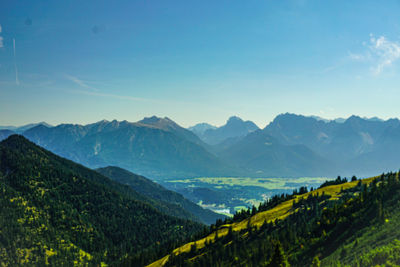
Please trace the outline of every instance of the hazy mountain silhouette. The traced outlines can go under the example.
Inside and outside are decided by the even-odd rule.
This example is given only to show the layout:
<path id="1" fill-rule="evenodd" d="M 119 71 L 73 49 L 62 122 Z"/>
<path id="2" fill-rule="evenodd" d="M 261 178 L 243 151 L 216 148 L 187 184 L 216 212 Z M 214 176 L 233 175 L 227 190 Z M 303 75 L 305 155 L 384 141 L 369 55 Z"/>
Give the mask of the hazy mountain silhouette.
<path id="1" fill-rule="evenodd" d="M 217 129 L 217 127 L 207 123 L 200 123 L 195 125 L 187 128 L 194 133 L 202 139 L 205 132 L 210 129 Z"/>
<path id="2" fill-rule="evenodd" d="M 209 128 L 204 131 L 199 137 L 206 143 L 210 145 L 215 145 L 221 143 L 229 138 L 233 138 L 242 137 L 260 128 L 251 121 L 244 121 L 240 118 L 235 116 L 231 116 L 228 120 L 225 125 L 217 128 Z"/>
<path id="3" fill-rule="evenodd" d="M 8 137 L 14 134 L 15 134 L 15 132 L 7 129 L 2 129 L 4 130 L 0 130 L 0 141 L 7 138 Z"/>
<path id="4" fill-rule="evenodd" d="M 50 128 L 40 125 L 23 133 L 27 138 L 53 152 L 93 168 L 102 167 L 111 165 L 120 167 L 152 178 L 163 177 L 173 177 L 215 175 L 234 173 L 234 169 L 228 166 L 202 146 L 202 141 L 190 131 L 185 129 L 168 119 L 161 119 L 153 116 L 136 123 L 124 121 L 101 121 L 93 124 L 83 125 L 63 124 Z"/>
<path id="5" fill-rule="evenodd" d="M 279 115 L 268 125 L 262 131 L 274 137 L 283 144 L 290 145 L 305 145 L 316 153 L 320 155 L 339 166 L 343 167 L 342 172 L 351 173 L 356 173 L 360 175 L 370 175 L 374 173 L 386 170 L 397 170 L 400 166 L 400 157 L 395 152 L 397 147 L 400 147 L 399 129 L 400 123 L 399 119 L 391 119 L 384 121 L 380 119 L 376 118 L 367 119 L 356 116 L 352 116 L 342 122 L 332 121 L 324 121 L 309 117 L 287 113 Z"/>
<path id="6" fill-rule="evenodd" d="M 250 172 L 259 176 L 314 176 L 331 174 L 331 163 L 304 145 L 285 145 L 281 143 L 275 138 L 260 130 L 258 130 L 249 134 L 245 137 L 220 151 L 219 155 L 233 164 L 246 169 Z"/>
<path id="7" fill-rule="evenodd" d="M 0 130 L 4 130 L 5 129 L 11 130 L 16 133 L 21 133 L 31 128 L 35 127 L 39 125 L 43 125 L 47 127 L 51 127 L 53 126 L 45 122 L 40 122 L 38 123 L 32 123 L 21 126 L 0 126 Z"/>

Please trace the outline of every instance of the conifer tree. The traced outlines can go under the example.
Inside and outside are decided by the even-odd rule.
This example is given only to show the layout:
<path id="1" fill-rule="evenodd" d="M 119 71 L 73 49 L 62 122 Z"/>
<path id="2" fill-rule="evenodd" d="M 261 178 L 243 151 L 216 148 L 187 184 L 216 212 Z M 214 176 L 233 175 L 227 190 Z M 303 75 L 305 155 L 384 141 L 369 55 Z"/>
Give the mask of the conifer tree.
<path id="1" fill-rule="evenodd" d="M 315 256 L 313 259 L 311 266 L 312 267 L 320 267 L 320 263 L 321 264 L 319 259 L 318 256 Z"/>
<path id="2" fill-rule="evenodd" d="M 280 242 L 278 241 L 275 246 L 273 254 L 271 260 L 267 266 L 270 267 L 289 267 L 290 265 L 287 260 L 286 255 L 285 255 Z"/>

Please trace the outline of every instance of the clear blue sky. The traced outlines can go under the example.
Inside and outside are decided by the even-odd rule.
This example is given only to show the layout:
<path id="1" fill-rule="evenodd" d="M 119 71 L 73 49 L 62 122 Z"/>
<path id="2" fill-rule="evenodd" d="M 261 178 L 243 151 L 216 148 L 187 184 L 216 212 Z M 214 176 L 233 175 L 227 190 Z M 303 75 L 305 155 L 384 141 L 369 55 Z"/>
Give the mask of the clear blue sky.
<path id="1" fill-rule="evenodd" d="M 262 128 L 279 113 L 289 112 L 330 118 L 345 117 L 355 114 L 362 116 L 398 117 L 400 98 L 400 1 L 265 1 L 204 1 L 151 1 L 87 1 L 2 0 L 0 4 L 0 125 L 19 125 L 31 122 L 45 121 L 54 124 L 65 122 L 86 123 L 107 119 L 135 121 L 150 115 L 167 116 L 186 127 L 204 121 L 220 126 L 231 114 L 252 120 Z"/>

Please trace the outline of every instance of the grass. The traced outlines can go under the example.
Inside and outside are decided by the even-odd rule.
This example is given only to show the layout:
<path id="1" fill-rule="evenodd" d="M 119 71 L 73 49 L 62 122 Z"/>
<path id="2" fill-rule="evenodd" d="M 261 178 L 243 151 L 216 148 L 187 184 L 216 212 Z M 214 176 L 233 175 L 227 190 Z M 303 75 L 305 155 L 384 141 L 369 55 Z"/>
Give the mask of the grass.
<path id="1" fill-rule="evenodd" d="M 176 255 L 189 252 L 194 243 L 198 249 L 204 248 L 206 242 L 213 242 L 217 233 L 219 238 L 228 234 L 228 230 L 231 226 L 233 231 L 240 231 L 247 228 L 249 221 L 251 226 L 258 228 L 262 226 L 264 222 L 270 222 L 279 219 L 284 219 L 295 211 L 292 209 L 293 203 L 293 198 L 278 205 L 272 209 L 258 213 L 253 216 L 242 221 L 230 224 L 222 225 L 219 229 L 205 237 L 196 241 L 188 243 L 172 251 Z M 304 194 L 295 196 L 296 201 L 301 198 L 307 198 L 310 194 L 315 195 L 324 193 L 330 196 L 330 200 L 337 200 L 340 196 L 340 192 L 343 190 L 349 189 L 356 186 L 359 182 L 358 180 L 352 182 L 324 187 Z M 168 261 L 169 255 L 168 255 L 158 260 L 147 266 L 150 267 L 159 267 L 164 265 Z M 377 177 L 371 177 L 373 178 L 363 179 L 362 183 L 367 184 Z"/>
<path id="2" fill-rule="evenodd" d="M 202 183 L 215 186 L 213 188 L 222 188 L 222 186 L 253 186 L 260 187 L 271 190 L 272 189 L 286 189 L 288 190 L 293 189 L 293 186 L 286 186 L 286 183 L 293 183 L 301 185 L 314 184 L 320 184 L 331 178 L 323 177 L 313 177 L 291 178 L 266 178 L 232 177 L 202 177 L 198 178 L 187 179 L 173 180 L 166 181 L 169 183 L 182 183 L 189 184 L 198 183 Z"/>

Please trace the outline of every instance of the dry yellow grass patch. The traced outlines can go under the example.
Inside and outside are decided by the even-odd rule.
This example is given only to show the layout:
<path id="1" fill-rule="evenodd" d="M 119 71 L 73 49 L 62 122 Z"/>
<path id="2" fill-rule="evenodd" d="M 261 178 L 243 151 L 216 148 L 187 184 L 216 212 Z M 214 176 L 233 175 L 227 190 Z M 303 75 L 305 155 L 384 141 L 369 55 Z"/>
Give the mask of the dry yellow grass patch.
<path id="1" fill-rule="evenodd" d="M 247 228 L 248 222 L 250 219 L 250 225 L 258 228 L 262 226 L 264 222 L 271 222 L 277 219 L 284 219 L 294 212 L 292 208 L 293 204 L 293 199 L 281 203 L 272 209 L 258 213 L 251 217 L 242 221 L 224 225 L 214 232 L 203 238 L 194 242 L 190 242 L 172 251 L 176 255 L 189 252 L 192 245 L 196 243 L 197 250 L 205 246 L 206 241 L 211 242 L 215 240 L 216 233 L 218 233 L 218 237 L 222 237 L 228 234 L 228 229 L 232 226 L 232 231 L 240 231 Z M 310 194 L 314 195 L 318 194 L 321 195 L 324 193 L 330 196 L 330 200 L 335 200 L 339 198 L 341 191 L 354 187 L 358 184 L 359 180 L 337 185 L 327 186 L 301 195 L 297 195 L 295 198 L 296 202 L 301 198 L 307 198 Z M 157 267 L 164 266 L 167 261 L 168 261 L 169 255 L 168 255 L 147 266 L 150 267 Z M 377 177 L 370 178 L 361 180 L 363 184 L 367 184 Z"/>

